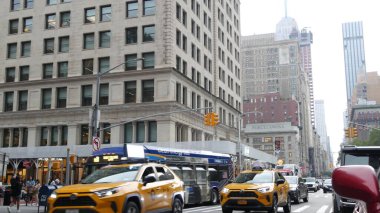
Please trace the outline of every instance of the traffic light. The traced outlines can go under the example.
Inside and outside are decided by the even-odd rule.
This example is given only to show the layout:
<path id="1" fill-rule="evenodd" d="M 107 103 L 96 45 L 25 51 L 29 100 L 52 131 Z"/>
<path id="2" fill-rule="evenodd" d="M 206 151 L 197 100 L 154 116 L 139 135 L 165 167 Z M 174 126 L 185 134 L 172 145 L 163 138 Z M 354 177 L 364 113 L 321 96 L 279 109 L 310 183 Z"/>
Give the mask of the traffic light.
<path id="1" fill-rule="evenodd" d="M 351 138 L 351 133 L 350 135 L 351 131 L 350 133 L 350 128 L 346 128 L 348 129 L 345 129 L 345 137 L 347 138 Z"/>
<path id="2" fill-rule="evenodd" d="M 212 125 L 211 122 L 211 115 L 212 117 L 211 113 L 208 113 L 204 115 L 204 124 L 207 126 L 211 126 Z"/>
<path id="3" fill-rule="evenodd" d="M 354 138 L 358 137 L 358 133 L 357 128 L 350 128 L 352 129 L 352 133 L 351 137 Z"/>
<path id="4" fill-rule="evenodd" d="M 211 126 L 215 126 L 218 125 L 219 121 L 219 118 L 217 113 L 213 112 L 211 114 Z"/>

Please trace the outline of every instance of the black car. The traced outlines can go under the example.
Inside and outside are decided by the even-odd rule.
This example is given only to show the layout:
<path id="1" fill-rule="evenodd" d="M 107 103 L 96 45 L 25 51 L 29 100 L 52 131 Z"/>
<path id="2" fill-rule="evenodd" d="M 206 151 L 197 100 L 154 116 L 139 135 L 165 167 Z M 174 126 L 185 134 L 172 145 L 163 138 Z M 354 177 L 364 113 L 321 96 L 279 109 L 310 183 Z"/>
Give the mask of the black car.
<path id="1" fill-rule="evenodd" d="M 333 191 L 332 184 L 332 180 L 330 179 L 325 179 L 323 185 L 323 191 L 324 193 L 331 192 Z"/>
<path id="2" fill-rule="evenodd" d="M 287 181 L 289 184 L 290 189 L 289 192 L 291 198 L 296 204 L 300 203 L 301 198 L 304 202 L 308 202 L 308 189 L 305 183 L 305 180 L 297 176 L 284 176 Z"/>

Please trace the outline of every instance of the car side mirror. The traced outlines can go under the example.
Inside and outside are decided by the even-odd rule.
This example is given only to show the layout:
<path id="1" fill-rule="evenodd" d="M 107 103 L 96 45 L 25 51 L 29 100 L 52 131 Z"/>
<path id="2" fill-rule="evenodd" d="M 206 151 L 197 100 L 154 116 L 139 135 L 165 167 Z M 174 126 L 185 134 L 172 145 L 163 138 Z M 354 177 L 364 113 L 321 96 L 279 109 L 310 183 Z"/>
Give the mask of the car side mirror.
<path id="1" fill-rule="evenodd" d="M 283 179 L 279 179 L 276 181 L 277 185 L 284 184 L 285 182 L 285 180 Z"/>
<path id="2" fill-rule="evenodd" d="M 379 198 L 380 193 L 378 180 L 374 169 L 370 166 L 364 165 L 353 165 L 351 166 L 344 166 L 334 169 L 332 176 L 332 185 L 335 192 L 341 196 L 352 199 L 360 200 L 366 203 L 368 213 L 369 212 L 378 212 Z"/>
<path id="3" fill-rule="evenodd" d="M 153 176 L 146 176 L 143 180 L 143 185 L 145 186 L 149 183 L 156 182 L 156 178 Z"/>

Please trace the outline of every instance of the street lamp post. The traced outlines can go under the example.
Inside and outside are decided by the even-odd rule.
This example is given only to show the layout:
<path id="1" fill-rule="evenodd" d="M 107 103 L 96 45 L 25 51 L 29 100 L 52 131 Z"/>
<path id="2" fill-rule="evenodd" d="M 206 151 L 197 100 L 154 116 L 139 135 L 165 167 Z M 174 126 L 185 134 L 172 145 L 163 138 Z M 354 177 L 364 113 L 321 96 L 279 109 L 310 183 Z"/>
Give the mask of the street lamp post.
<path id="1" fill-rule="evenodd" d="M 243 117 L 248 114 L 254 114 L 258 113 L 262 115 L 263 115 L 263 112 L 257 111 L 249 111 L 251 112 L 246 112 L 241 114 L 237 117 L 238 121 L 238 157 L 239 171 L 241 171 L 242 167 L 242 156 L 241 151 L 242 153 L 241 140 L 241 122 Z"/>
<path id="2" fill-rule="evenodd" d="M 91 123 L 92 127 L 92 138 L 98 137 L 99 129 L 99 120 L 100 116 L 99 105 L 99 96 L 100 78 L 104 75 L 117 68 L 128 63 L 133 61 L 144 60 L 144 58 L 135 58 L 137 59 L 128 60 L 104 72 L 98 72 L 96 76 L 96 102 L 93 108 Z M 88 70 L 92 72 L 94 72 L 93 71 L 86 68 Z"/>

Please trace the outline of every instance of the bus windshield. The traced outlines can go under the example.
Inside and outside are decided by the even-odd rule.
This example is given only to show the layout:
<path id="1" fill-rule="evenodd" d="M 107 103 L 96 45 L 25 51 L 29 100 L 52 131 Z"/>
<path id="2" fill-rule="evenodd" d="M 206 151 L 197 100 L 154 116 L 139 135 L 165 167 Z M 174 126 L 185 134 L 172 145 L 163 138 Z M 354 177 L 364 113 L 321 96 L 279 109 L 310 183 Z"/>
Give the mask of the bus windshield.
<path id="1" fill-rule="evenodd" d="M 88 177 L 81 181 L 81 183 L 85 184 L 100 183 L 109 183 L 122 182 L 126 182 L 135 180 L 137 174 L 141 166 L 129 166 L 127 167 L 107 167 L 97 170 L 90 175 Z"/>

